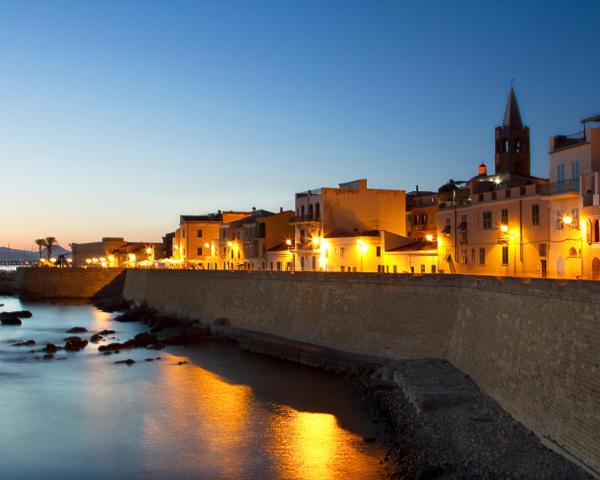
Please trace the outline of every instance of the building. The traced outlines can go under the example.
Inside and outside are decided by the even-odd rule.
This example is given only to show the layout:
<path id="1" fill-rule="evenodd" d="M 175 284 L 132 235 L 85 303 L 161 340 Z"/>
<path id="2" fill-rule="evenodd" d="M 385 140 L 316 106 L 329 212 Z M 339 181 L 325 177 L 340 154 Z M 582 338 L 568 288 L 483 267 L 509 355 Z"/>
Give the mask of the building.
<path id="1" fill-rule="evenodd" d="M 337 188 L 326 187 L 295 194 L 295 204 L 296 214 L 291 220 L 294 227 L 294 243 L 292 251 L 295 269 L 303 271 L 377 271 L 379 262 L 377 255 L 381 246 L 373 243 L 372 239 L 381 237 L 381 232 L 388 232 L 398 235 L 406 236 L 406 196 L 403 190 L 368 189 L 366 178 L 341 184 Z"/>
<path id="2" fill-rule="evenodd" d="M 438 205 L 438 193 L 427 191 L 420 191 L 417 186 L 416 190 L 406 194 L 407 212 L 407 236 L 414 240 L 425 240 L 431 242 L 435 240 L 437 233 L 437 224 L 436 217 Z"/>
<path id="3" fill-rule="evenodd" d="M 290 270 L 289 263 L 289 251 L 293 234 L 293 228 L 290 224 L 290 218 L 294 216 L 294 211 L 284 211 L 281 207 L 280 212 L 276 214 L 270 211 L 253 209 L 250 215 L 237 221 L 222 224 L 220 228 L 219 255 L 221 268 L 228 270 Z M 271 258 L 267 258 L 270 250 Z"/>
<path id="4" fill-rule="evenodd" d="M 163 257 L 163 244 L 154 242 L 128 242 L 122 237 L 104 237 L 99 242 L 77 243 L 71 244 L 73 256 L 73 265 L 79 267 L 89 266 L 108 267 L 122 267 L 153 266 L 155 261 Z"/>
<path id="5" fill-rule="evenodd" d="M 600 115 L 582 119 L 582 131 L 571 135 L 558 135 L 550 138 L 550 179 L 553 185 L 552 193 L 553 199 L 551 216 L 554 220 L 553 236 L 549 254 L 558 277 L 600 279 L 600 127 L 588 128 L 588 124 L 600 124 Z M 560 245 L 560 248 L 553 248 L 552 245 Z"/>
<path id="6" fill-rule="evenodd" d="M 485 165 L 480 165 L 476 176 L 465 182 L 450 181 L 439 189 L 437 220 L 437 240 L 439 271 L 452 273 L 577 278 L 591 278 L 593 274 L 591 264 L 586 268 L 585 257 L 593 242 L 586 247 L 582 243 L 580 210 L 587 217 L 594 217 L 593 211 L 584 207 L 585 203 L 593 203 L 595 188 L 595 169 L 600 168 L 600 148 L 596 131 L 600 129 L 588 129 L 577 136 L 558 136 L 551 139 L 549 180 L 533 176 L 530 171 L 529 128 L 523 125 L 514 89 L 511 88 L 502 124 L 495 129 L 495 173 L 489 176 Z M 598 116 L 585 121 L 598 121 Z"/>
<path id="7" fill-rule="evenodd" d="M 175 233 L 172 244 L 173 248 L 171 259 L 178 265 L 206 269 L 217 269 L 219 260 L 219 239 L 221 225 L 241 219 L 250 215 L 250 212 L 225 211 L 203 215 L 181 215 L 179 225 Z"/>

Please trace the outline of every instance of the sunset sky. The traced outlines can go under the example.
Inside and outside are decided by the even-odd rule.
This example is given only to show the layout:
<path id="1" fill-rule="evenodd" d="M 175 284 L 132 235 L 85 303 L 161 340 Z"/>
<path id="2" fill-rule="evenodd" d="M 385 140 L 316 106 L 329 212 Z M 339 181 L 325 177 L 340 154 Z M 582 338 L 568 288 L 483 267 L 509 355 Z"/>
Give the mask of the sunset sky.
<path id="1" fill-rule="evenodd" d="M 532 130 L 533 174 L 546 177 L 548 136 L 578 131 L 580 118 L 600 113 L 600 2 L 517 2 L 285 1 L 251 1 L 127 1 L 18 1 L 0 3 L 0 246 L 31 249 L 35 238 L 54 234 L 62 245 L 114 235 L 138 241 L 159 240 L 164 233 L 175 229 L 179 214 L 203 213 L 220 209 L 293 208 L 294 192 L 366 177 L 373 188 L 436 189 L 449 178 L 466 179 L 474 175 L 481 159 L 493 166 L 493 129 L 501 120 L 510 82 L 514 78 L 523 117 Z"/>

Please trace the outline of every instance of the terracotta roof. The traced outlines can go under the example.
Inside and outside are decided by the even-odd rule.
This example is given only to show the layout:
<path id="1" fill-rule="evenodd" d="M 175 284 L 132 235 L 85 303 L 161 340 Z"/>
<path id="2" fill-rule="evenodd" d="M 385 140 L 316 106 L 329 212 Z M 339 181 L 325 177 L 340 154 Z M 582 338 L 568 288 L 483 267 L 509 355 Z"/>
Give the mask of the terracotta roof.
<path id="1" fill-rule="evenodd" d="M 379 230 L 370 230 L 366 231 L 359 231 L 355 232 L 339 231 L 333 232 L 325 236 L 325 238 L 334 238 L 357 237 L 376 237 L 380 235 Z"/>
<path id="2" fill-rule="evenodd" d="M 428 242 L 416 241 L 411 243 L 398 247 L 391 249 L 385 251 L 390 252 L 395 252 L 416 251 L 424 251 L 437 250 L 437 242 Z"/>

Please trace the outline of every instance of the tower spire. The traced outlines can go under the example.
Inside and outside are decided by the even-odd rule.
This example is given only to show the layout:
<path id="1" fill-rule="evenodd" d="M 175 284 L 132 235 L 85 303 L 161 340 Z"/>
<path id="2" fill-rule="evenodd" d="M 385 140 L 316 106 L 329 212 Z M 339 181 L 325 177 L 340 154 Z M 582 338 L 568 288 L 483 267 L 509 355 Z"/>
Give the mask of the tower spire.
<path id="1" fill-rule="evenodd" d="M 511 85 L 507 102 L 504 114 L 503 127 L 523 128 L 523 125 L 518 104 L 513 86 Z"/>

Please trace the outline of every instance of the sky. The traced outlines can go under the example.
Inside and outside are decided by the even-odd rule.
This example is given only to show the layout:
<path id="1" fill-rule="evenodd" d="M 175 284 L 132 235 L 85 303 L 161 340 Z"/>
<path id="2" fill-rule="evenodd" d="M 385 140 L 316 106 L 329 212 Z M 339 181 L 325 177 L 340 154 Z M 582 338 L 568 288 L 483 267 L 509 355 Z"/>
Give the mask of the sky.
<path id="1" fill-rule="evenodd" d="M 175 230 L 180 215 L 225 210 L 293 208 L 295 192 L 367 177 L 371 187 L 434 190 L 451 178 L 462 180 L 472 177 L 482 159 L 493 166 L 494 127 L 501 122 L 510 84 L 513 78 L 523 118 L 532 131 L 532 174 L 548 177 L 547 146 L 550 135 L 580 131 L 580 119 L 600 112 L 600 1 L 451 1 L 228 1 L 0 1 L 0 245 L 32 250 L 36 238 L 53 235 L 63 244 L 97 240 L 103 236 L 123 236 L 132 241 L 159 241 L 164 233 Z"/>

